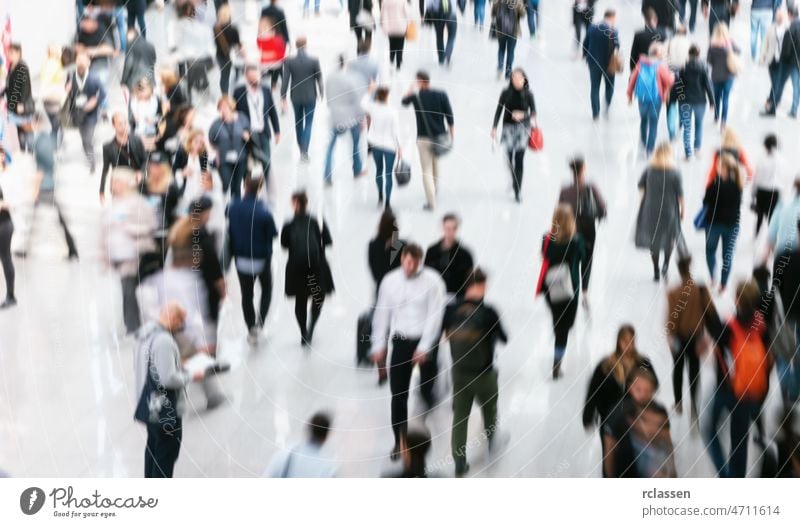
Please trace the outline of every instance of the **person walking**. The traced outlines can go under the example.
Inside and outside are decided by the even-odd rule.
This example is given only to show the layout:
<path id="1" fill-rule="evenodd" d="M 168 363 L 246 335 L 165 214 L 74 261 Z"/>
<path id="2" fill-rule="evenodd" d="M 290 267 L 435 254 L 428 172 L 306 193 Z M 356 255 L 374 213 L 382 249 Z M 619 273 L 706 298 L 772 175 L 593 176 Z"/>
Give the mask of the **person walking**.
<path id="1" fill-rule="evenodd" d="M 11 308 L 17 304 L 17 300 L 15 294 L 15 269 L 12 257 L 11 244 L 14 232 L 14 226 L 10 212 L 11 206 L 4 196 L 2 189 L 0 187 L 0 264 L 2 264 L 4 278 L 6 291 L 5 298 L 0 305 L 0 310 Z"/>
<path id="2" fill-rule="evenodd" d="M 522 182 L 524 171 L 524 156 L 528 146 L 531 127 L 536 121 L 536 108 L 534 96 L 531 90 L 527 76 L 521 68 L 516 68 L 510 76 L 508 87 L 501 93 L 494 116 L 491 134 L 492 141 L 497 140 L 497 126 L 502 115 L 503 124 L 501 142 L 505 147 L 510 170 L 515 201 L 519 203 Z"/>
<path id="3" fill-rule="evenodd" d="M 32 127 L 31 123 L 35 109 L 35 104 L 32 91 L 30 70 L 26 62 L 22 60 L 22 46 L 18 43 L 11 43 L 7 51 L 8 67 L 8 73 L 4 93 L 6 97 L 8 121 L 16 127 L 20 150 L 27 152 L 32 151 Z"/>
<path id="4" fill-rule="evenodd" d="M 769 223 L 780 200 L 781 189 L 785 187 L 783 162 L 778 152 L 778 138 L 773 134 L 768 134 L 763 141 L 765 152 L 756 164 L 753 180 L 755 194 L 752 208 L 756 214 L 756 238 L 759 233 L 764 219 Z"/>
<path id="5" fill-rule="evenodd" d="M 134 362 L 136 385 L 139 394 L 134 416 L 136 420 L 146 425 L 147 433 L 147 442 L 145 450 L 144 478 L 172 478 L 182 441 L 182 418 L 185 408 L 185 388 L 190 382 L 203 380 L 204 372 L 192 374 L 182 368 L 180 353 L 175 337 L 183 329 L 187 313 L 178 303 L 170 302 L 162 307 L 157 321 L 146 324 L 138 334 L 138 344 Z"/>
<path id="6" fill-rule="evenodd" d="M 253 345 L 258 342 L 259 333 L 263 330 L 270 307 L 272 292 L 271 262 L 273 241 L 278 234 L 272 214 L 258 195 L 264 180 L 260 177 L 249 176 L 245 182 L 245 195 L 243 199 L 232 203 L 228 211 L 228 234 L 230 241 L 231 253 L 234 258 L 241 291 L 241 304 L 244 317 L 248 330 L 248 340 Z M 258 316 L 254 309 L 253 301 L 255 282 L 258 281 L 261 289 Z"/>
<path id="7" fill-rule="evenodd" d="M 233 201 L 241 198 L 241 187 L 247 168 L 247 144 L 250 140 L 250 121 L 244 114 L 236 111 L 236 102 L 229 96 L 224 95 L 218 100 L 217 107 L 220 116 L 213 121 L 209 129 L 208 136 L 210 144 L 216 149 L 217 164 L 223 187 L 223 193 L 227 195 L 229 188 Z"/>
<path id="8" fill-rule="evenodd" d="M 287 100 L 287 95 L 291 91 L 290 97 L 293 105 L 296 136 L 302 162 L 308 162 L 309 158 L 308 153 L 316 101 L 323 96 L 323 83 L 319 60 L 308 55 L 306 51 L 307 42 L 304 36 L 296 40 L 296 55 L 285 60 L 281 84 L 282 111 L 286 112 Z"/>
<path id="9" fill-rule="evenodd" d="M 146 40 L 144 36 L 139 35 L 135 28 L 128 29 L 128 50 L 125 54 L 125 56 L 120 83 L 123 89 L 123 96 L 127 103 L 131 93 L 142 78 L 147 78 L 152 86 L 156 86 L 156 79 L 155 68 L 157 57 L 156 49 L 153 44 Z"/>
<path id="10" fill-rule="evenodd" d="M 740 0 L 702 0 L 702 5 L 704 17 L 708 19 L 709 27 L 709 35 L 712 35 L 717 25 L 722 24 L 729 26 L 732 19 L 738 11 Z"/>
<path id="11" fill-rule="evenodd" d="M 373 319 L 371 355 L 372 360 L 380 366 L 386 363 L 390 340 L 392 349 L 389 367 L 389 379 L 391 394 L 391 420 L 394 437 L 394 446 L 389 457 L 394 460 L 399 457 L 402 444 L 407 435 L 409 386 L 414 366 L 420 366 L 420 384 L 432 399 L 433 379 L 429 376 L 438 372 L 422 367 L 429 359 L 429 351 L 436 345 L 440 337 L 444 311 L 445 284 L 437 272 L 422 266 L 422 249 L 414 243 L 407 243 L 401 251 L 401 267 L 386 274 L 381 283 Z"/>
<path id="12" fill-rule="evenodd" d="M 587 26 L 586 37 L 583 43 L 583 57 L 588 65 L 590 81 L 590 98 L 593 120 L 597 121 L 600 114 L 600 91 L 601 83 L 605 81 L 605 90 L 606 114 L 607 117 L 613 95 L 616 71 L 609 68 L 613 58 L 619 49 L 619 33 L 615 26 L 616 18 L 616 12 L 610 9 L 605 12 L 603 20 L 597 24 Z"/>
<path id="13" fill-rule="evenodd" d="M 584 272 L 588 263 L 583 240 L 576 230 L 574 214 L 568 204 L 559 204 L 553 214 L 551 231 L 543 236 L 542 253 L 543 260 L 536 291 L 537 295 L 543 293 L 552 316 L 555 341 L 552 374 L 554 380 L 562 376 L 562 365 L 568 341 L 569 332 L 574 324 L 576 316 L 580 289 L 586 294 L 588 284 Z"/>
<path id="14" fill-rule="evenodd" d="M 526 13 L 524 0 L 504 0 L 494 2 L 491 13 L 494 31 L 498 44 L 498 63 L 497 70 L 498 78 L 510 78 L 513 66 L 515 49 L 517 42 L 517 38 L 520 34 L 520 20 Z"/>
<path id="15" fill-rule="evenodd" d="M 582 41 L 585 43 L 584 38 L 588 38 L 588 33 L 594 17 L 594 10 L 597 0 L 573 0 L 572 13 L 572 19 L 574 31 L 576 49 L 580 49 Z M 584 44 L 584 56 L 586 56 L 586 50 Z M 586 35 L 582 38 L 582 33 Z"/>
<path id="16" fill-rule="evenodd" d="M 395 66 L 397 70 L 400 70 L 403 59 L 403 53 L 409 22 L 411 11 L 406 0 L 384 0 L 380 10 L 380 20 L 383 31 L 388 36 L 389 54 L 389 64 Z"/>
<path id="17" fill-rule="evenodd" d="M 667 65 L 663 60 L 664 55 L 663 46 L 658 43 L 652 43 L 649 49 L 648 56 L 642 56 L 633 71 L 629 81 L 627 93 L 629 104 L 633 104 L 634 95 L 638 103 L 640 118 L 640 140 L 647 158 L 653 153 L 656 143 L 658 124 L 662 104 L 668 101 L 670 91 L 675 80 L 674 75 Z"/>
<path id="18" fill-rule="evenodd" d="M 706 213 L 707 222 L 706 233 L 706 259 L 712 284 L 716 283 L 715 273 L 716 267 L 716 253 L 721 241 L 723 261 L 719 286 L 720 292 L 724 292 L 731 271 L 740 222 L 740 212 L 742 196 L 743 182 L 741 171 L 738 161 L 729 154 L 723 154 L 718 164 L 716 175 L 710 186 L 706 190 L 703 202 Z"/>
<path id="19" fill-rule="evenodd" d="M 333 155 L 336 143 L 339 137 L 348 131 L 352 140 L 352 172 L 355 179 L 366 173 L 363 169 L 360 147 L 361 132 L 365 119 L 365 113 L 361 105 L 360 79 L 355 73 L 346 69 L 345 57 L 341 54 L 338 59 L 338 69 L 329 76 L 326 85 L 326 95 L 330 113 L 331 137 L 326 154 L 324 173 L 324 181 L 326 186 L 332 186 L 333 166 Z"/>
<path id="20" fill-rule="evenodd" d="M 63 232 L 68 251 L 67 260 L 78 260 L 78 253 L 76 244 L 64 217 L 62 205 L 56 197 L 55 160 L 56 144 L 51 135 L 42 130 L 42 117 L 37 113 L 32 116 L 32 122 L 34 137 L 32 143 L 33 154 L 36 167 L 36 172 L 33 185 L 33 208 L 31 214 L 28 233 L 23 250 L 16 253 L 16 255 L 23 258 L 28 256 L 33 243 L 36 224 L 36 218 L 42 205 L 54 208 L 57 214 L 58 220 Z"/>
<path id="21" fill-rule="evenodd" d="M 691 256 L 684 256 L 677 263 L 681 283 L 667 291 L 667 309 L 666 326 L 669 345 L 674 361 L 672 381 L 676 413 L 681 414 L 683 410 L 683 395 L 684 363 L 688 367 L 692 423 L 698 420 L 698 408 L 700 381 L 700 358 L 703 354 L 702 343 L 707 318 L 715 315 L 716 311 L 708 288 L 701 284 L 696 283 L 691 273 Z"/>
<path id="22" fill-rule="evenodd" d="M 782 48 L 785 35 L 789 27 L 788 13 L 786 8 L 781 7 L 775 11 L 774 19 L 767 30 L 761 48 L 761 52 L 759 60 L 759 65 L 767 67 L 770 80 L 770 92 L 761 115 L 767 117 L 775 117 L 778 101 L 776 96 L 782 88 L 781 80 L 782 74 Z"/>
<path id="23" fill-rule="evenodd" d="M 327 454 L 323 450 L 331 431 L 331 419 L 326 412 L 316 412 L 307 423 L 307 440 L 294 446 L 287 451 L 280 451 L 275 454 L 264 473 L 264 477 L 273 478 L 334 478 L 338 468 L 336 462 Z"/>
<path id="24" fill-rule="evenodd" d="M 310 346 L 314 331 L 320 316 L 325 297 L 334 291 L 334 284 L 329 265 L 325 256 L 325 247 L 332 245 L 332 239 L 326 224 L 321 225 L 307 213 L 308 198 L 305 192 L 299 191 L 292 194 L 292 203 L 295 216 L 283 226 L 280 236 L 281 247 L 288 250 L 288 255 L 285 273 L 285 294 L 290 297 L 295 296 L 295 315 L 301 334 L 301 345 L 305 348 Z M 308 322 L 309 300 L 311 317 Z"/>
<path id="25" fill-rule="evenodd" d="M 442 149 L 452 145 L 454 140 L 454 115 L 447 92 L 430 88 L 430 77 L 427 72 L 418 71 L 416 75 L 416 82 L 412 84 L 400 103 L 404 106 L 413 105 L 415 111 L 417 135 L 417 144 L 422 168 L 423 182 L 427 201 L 424 210 L 432 211 L 436 205 L 439 172 L 438 161 Z"/>
<path id="26" fill-rule="evenodd" d="M 268 86 L 264 85 L 258 66 L 249 63 L 245 68 L 245 84 L 235 87 L 233 97 L 236 103 L 237 112 L 247 118 L 250 125 L 250 137 L 249 142 L 255 158 L 262 164 L 263 177 L 266 182 L 269 176 L 272 156 L 271 147 L 271 140 L 274 134 L 275 145 L 279 143 L 281 135 L 280 130 L 280 123 L 276 106 L 273 100 L 271 91 Z"/>
<path id="27" fill-rule="evenodd" d="M 714 98 L 715 102 L 714 113 L 714 123 L 719 123 L 722 129 L 726 127 L 729 107 L 729 97 L 738 71 L 731 67 L 738 59 L 730 55 L 738 56 L 739 50 L 729 36 L 727 25 L 718 23 L 715 28 L 709 44 L 707 60 L 711 70 L 711 78 L 714 89 Z"/>
<path id="28" fill-rule="evenodd" d="M 561 189 L 558 200 L 559 204 L 568 204 L 575 213 L 576 225 L 576 230 L 584 242 L 587 263 L 583 273 L 583 278 L 588 287 L 591 275 L 596 237 L 597 223 L 605 218 L 607 213 L 606 203 L 595 184 L 586 181 L 586 164 L 584 159 L 579 156 L 572 159 L 569 163 L 572 179 L 572 184 Z M 584 305 L 589 305 L 585 294 L 583 298 Z"/>
<path id="29" fill-rule="evenodd" d="M 383 86 L 376 89 L 374 102 L 370 103 L 367 108 L 367 117 L 368 129 L 367 142 L 371 147 L 376 169 L 375 179 L 378 191 L 378 207 L 390 208 L 395 162 L 402 157 L 399 127 L 399 117 L 397 111 L 388 105 L 389 87 Z"/>
<path id="30" fill-rule="evenodd" d="M 698 155 L 702 146 L 703 130 L 703 121 L 707 104 L 713 110 L 715 106 L 715 100 L 708 68 L 700 59 L 700 50 L 696 45 L 692 45 L 689 51 L 689 59 L 678 75 L 681 80 L 682 91 L 678 96 L 676 103 L 679 107 L 680 118 L 683 129 L 683 139 L 684 153 L 687 160 L 694 156 Z"/>
<path id="31" fill-rule="evenodd" d="M 769 389 L 769 377 L 773 362 L 772 355 L 767 353 L 770 343 L 770 335 L 763 316 L 759 308 L 762 301 L 761 291 L 755 281 L 749 280 L 739 284 L 736 289 L 735 302 L 735 314 L 724 323 L 717 317 L 710 317 L 708 328 L 715 345 L 714 353 L 717 375 L 717 385 L 713 391 L 711 416 L 704 431 L 704 437 L 709 454 L 719 476 L 741 478 L 746 476 L 750 425 L 757 420 Z M 730 414 L 730 451 L 726 457 L 720 442 L 720 426 L 726 411 Z"/>
<path id="32" fill-rule="evenodd" d="M 730 127 L 726 127 L 722 134 L 720 147 L 714 152 L 706 181 L 706 187 L 710 186 L 717 174 L 717 169 L 721 156 L 725 154 L 730 154 L 733 158 L 737 160 L 740 166 L 745 172 L 749 181 L 754 176 L 754 170 L 742 144 L 734 130 Z"/>
<path id="33" fill-rule="evenodd" d="M 609 446 L 603 439 L 605 429 L 610 423 L 616 412 L 621 406 L 628 390 L 627 381 L 635 370 L 644 370 L 649 372 L 655 377 L 654 369 L 649 359 L 638 351 L 635 340 L 636 331 L 631 324 L 624 324 L 618 329 L 615 348 L 613 352 L 601 360 L 593 372 L 588 387 L 582 414 L 583 427 L 588 431 L 596 425 L 600 433 L 602 454 L 602 460 L 606 459 L 609 453 Z M 611 477 L 611 473 L 607 471 L 607 466 L 605 461 L 602 465 L 603 477 Z"/>
<path id="34" fill-rule="evenodd" d="M 51 134 L 56 141 L 57 147 L 62 145 L 61 120 L 60 113 L 66 99 L 65 87 L 67 75 L 62 59 L 62 47 L 52 44 L 48 48 L 48 53 L 40 72 L 40 85 L 39 90 L 45 112 L 51 127 Z"/>
<path id="35" fill-rule="evenodd" d="M 453 410 L 451 441 L 451 450 L 455 465 L 455 477 L 463 477 L 470 470 L 466 455 L 468 423 L 473 401 L 479 403 L 483 417 L 484 436 L 488 439 L 490 451 L 495 447 L 495 433 L 497 426 L 498 374 L 494 364 L 494 348 L 497 342 L 508 343 L 508 338 L 497 312 L 493 307 L 485 303 L 487 276 L 481 269 L 477 268 L 471 272 L 465 285 L 463 298 L 448 306 L 445 312 L 443 328 L 445 338 L 449 341 L 452 358 Z"/>
<path id="36" fill-rule="evenodd" d="M 793 91 L 792 100 L 789 116 L 793 119 L 797 117 L 800 104 L 800 57 L 797 52 L 800 48 L 800 15 L 797 5 L 790 10 L 792 22 L 784 34 L 783 41 L 781 48 L 781 74 L 777 92 L 775 95 L 775 109 L 780 102 L 787 81 L 791 79 Z"/>
<path id="37" fill-rule="evenodd" d="M 103 262 L 119 274 L 121 284 L 123 321 L 128 335 L 133 335 L 141 325 L 141 315 L 136 292 L 139 282 L 139 263 L 141 255 L 155 250 L 153 235 L 156 229 L 156 219 L 144 197 L 137 190 L 136 173 L 128 167 L 118 167 L 112 172 L 111 181 L 112 202 L 103 212 L 102 244 L 106 257 Z"/>
<path id="38" fill-rule="evenodd" d="M 659 25 L 659 18 L 656 12 L 652 7 L 647 7 L 643 12 L 645 26 L 642 30 L 635 32 L 631 47 L 630 58 L 629 63 L 631 71 L 634 71 L 639 60 L 642 56 L 646 56 L 649 52 L 650 46 L 654 43 L 660 43 L 665 44 L 668 40 L 668 36 L 665 27 Z"/>
<path id="39" fill-rule="evenodd" d="M 94 134 L 99 115 L 99 105 L 106 98 L 105 89 L 101 83 L 90 70 L 91 61 L 89 55 L 82 52 L 77 55 L 75 72 L 69 78 L 66 86 L 71 121 L 79 130 L 84 154 L 89 166 L 90 173 L 94 174 L 96 167 L 94 148 Z"/>
<path id="40" fill-rule="evenodd" d="M 238 28 L 232 23 L 231 16 L 231 9 L 229 4 L 224 4 L 219 7 L 216 18 L 216 23 L 213 28 L 216 51 L 215 55 L 216 61 L 220 71 L 220 88 L 222 95 L 229 95 L 233 62 L 236 54 L 241 55 L 241 42 Z"/>
<path id="41" fill-rule="evenodd" d="M 348 0 L 349 24 L 351 29 L 356 37 L 357 46 L 372 39 L 372 33 L 374 29 L 373 6 L 372 0 Z"/>
<path id="42" fill-rule="evenodd" d="M 750 14 L 750 38 L 751 58 L 755 62 L 759 55 L 759 49 L 767 33 L 769 27 L 772 23 L 777 10 L 778 10 L 783 2 L 783 0 L 752 0 Z"/>
<path id="43" fill-rule="evenodd" d="M 436 35 L 436 47 L 439 66 L 450 65 L 457 31 L 457 22 L 455 9 L 453 9 L 454 0 L 427 0 L 424 17 L 425 21 L 433 25 Z M 445 44 L 445 31 L 447 35 Z"/>
<path id="44" fill-rule="evenodd" d="M 642 199 L 637 218 L 635 234 L 635 244 L 637 248 L 650 250 L 653 267 L 653 278 L 656 282 L 662 278 L 666 281 L 672 251 L 681 231 L 680 223 L 683 218 L 685 210 L 681 177 L 674 164 L 672 148 L 668 142 L 663 142 L 658 148 L 653 156 L 649 166 L 643 173 L 637 186 L 642 193 Z M 663 251 L 663 262 L 659 268 L 660 256 Z"/>

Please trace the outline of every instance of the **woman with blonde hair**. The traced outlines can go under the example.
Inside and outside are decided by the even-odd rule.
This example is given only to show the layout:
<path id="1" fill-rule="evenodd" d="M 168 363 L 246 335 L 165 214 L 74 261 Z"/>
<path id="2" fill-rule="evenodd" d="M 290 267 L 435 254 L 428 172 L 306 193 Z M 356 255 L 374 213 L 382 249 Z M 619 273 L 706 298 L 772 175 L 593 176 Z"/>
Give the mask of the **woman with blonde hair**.
<path id="1" fill-rule="evenodd" d="M 727 121 L 729 105 L 729 97 L 735 78 L 740 68 L 739 49 L 730 38 L 728 27 L 725 23 L 720 22 L 714 28 L 707 54 L 707 61 L 711 70 L 711 79 L 715 97 L 714 116 L 715 123 L 720 123 L 724 130 Z"/>
<path id="2" fill-rule="evenodd" d="M 60 144 L 59 132 L 61 128 L 59 114 L 67 95 L 65 88 L 67 75 L 61 59 L 62 53 L 62 47 L 51 43 L 48 47 L 47 57 L 41 68 L 40 77 L 40 92 L 44 108 L 51 126 L 51 134 L 56 146 Z"/>
<path id="3" fill-rule="evenodd" d="M 547 304 L 552 314 L 555 339 L 553 369 L 553 379 L 561 377 L 561 368 L 567 345 L 569 332 L 573 325 L 576 317 L 579 298 L 579 290 L 583 290 L 585 296 L 588 285 L 585 271 L 588 264 L 584 242 L 576 229 L 575 219 L 571 206 L 561 203 L 554 211 L 551 230 L 543 236 L 542 254 L 543 260 L 537 287 L 537 294 L 544 293 Z"/>
<path id="4" fill-rule="evenodd" d="M 635 235 L 635 244 L 637 248 L 649 249 L 652 257 L 654 282 L 662 278 L 666 280 L 672 251 L 681 230 L 680 222 L 684 214 L 684 202 L 681 177 L 675 166 L 672 148 L 669 142 L 664 142 L 658 146 L 652 158 L 650 166 L 644 171 L 637 186 L 642 193 L 642 198 L 637 220 Z M 659 267 L 660 255 L 663 251 L 664 256 L 663 263 Z"/>
<path id="5" fill-rule="evenodd" d="M 712 283 L 715 283 L 716 253 L 721 241 L 723 262 L 719 288 L 720 292 L 724 292 L 731 270 L 739 226 L 743 184 L 740 166 L 738 160 L 729 154 L 723 153 L 717 165 L 715 178 L 707 189 L 703 200 L 703 204 L 706 211 L 706 259 Z"/>
<path id="6" fill-rule="evenodd" d="M 710 186 L 714 179 L 717 173 L 717 168 L 721 154 L 728 154 L 738 161 L 744 169 L 749 181 L 753 176 L 754 170 L 749 160 L 738 136 L 732 128 L 726 127 L 722 134 L 720 147 L 714 154 L 706 182 L 706 187 Z"/>

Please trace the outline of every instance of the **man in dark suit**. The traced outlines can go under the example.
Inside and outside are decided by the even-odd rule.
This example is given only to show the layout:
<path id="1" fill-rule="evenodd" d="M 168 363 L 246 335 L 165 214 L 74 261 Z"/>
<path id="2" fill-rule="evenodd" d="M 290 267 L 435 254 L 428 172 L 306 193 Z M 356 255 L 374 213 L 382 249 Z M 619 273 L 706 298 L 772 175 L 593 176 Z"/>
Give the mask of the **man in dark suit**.
<path id="1" fill-rule="evenodd" d="M 631 47 L 630 62 L 630 70 L 634 71 L 638 62 L 640 57 L 648 54 L 651 44 L 655 42 L 665 43 L 668 37 L 665 29 L 659 25 L 659 20 L 658 15 L 653 8 L 648 7 L 643 13 L 645 21 L 645 27 L 641 30 L 635 33 Z"/>
<path id="2" fill-rule="evenodd" d="M 285 111 L 287 104 L 287 93 L 291 90 L 290 95 L 294 109 L 294 117 L 297 140 L 303 162 L 308 162 L 308 154 L 314 111 L 317 99 L 323 96 L 322 75 L 319 60 L 306 54 L 306 37 L 299 37 L 296 42 L 297 51 L 296 55 L 284 61 L 281 90 L 282 110 Z"/>
<path id="3" fill-rule="evenodd" d="M 588 64 L 591 87 L 591 102 L 593 119 L 598 120 L 600 111 L 600 83 L 605 80 L 605 89 L 606 111 L 607 112 L 613 96 L 614 88 L 615 74 L 608 72 L 608 67 L 613 54 L 620 48 L 618 31 L 615 27 L 616 14 L 613 9 L 608 9 L 604 14 L 603 20 L 597 24 L 591 25 L 587 31 L 583 46 L 583 55 Z"/>
<path id="4" fill-rule="evenodd" d="M 76 59 L 76 70 L 68 79 L 66 88 L 72 121 L 79 130 L 84 153 L 89 164 L 90 172 L 94 174 L 96 166 L 94 152 L 94 133 L 99 115 L 99 106 L 105 97 L 105 90 L 102 83 L 90 70 L 91 59 L 86 52 L 80 52 Z"/>
<path id="5" fill-rule="evenodd" d="M 236 110 L 247 117 L 250 123 L 250 141 L 255 148 L 253 154 L 262 163 L 264 179 L 268 178 L 271 156 L 270 140 L 274 131 L 276 145 L 280 139 L 280 126 L 277 111 L 269 88 L 262 85 L 260 72 L 258 66 L 250 64 L 245 67 L 245 83 L 236 87 L 234 91 L 234 99 L 236 103 Z"/>
<path id="6" fill-rule="evenodd" d="M 103 164 L 99 191 L 100 201 L 104 200 L 107 177 L 111 169 L 118 167 L 129 167 L 137 173 L 137 178 L 141 180 L 141 171 L 147 162 L 147 156 L 141 139 L 134 135 L 129 134 L 129 127 L 127 117 L 121 112 L 115 112 L 112 118 L 112 123 L 115 133 L 114 137 L 107 143 L 103 145 Z"/>

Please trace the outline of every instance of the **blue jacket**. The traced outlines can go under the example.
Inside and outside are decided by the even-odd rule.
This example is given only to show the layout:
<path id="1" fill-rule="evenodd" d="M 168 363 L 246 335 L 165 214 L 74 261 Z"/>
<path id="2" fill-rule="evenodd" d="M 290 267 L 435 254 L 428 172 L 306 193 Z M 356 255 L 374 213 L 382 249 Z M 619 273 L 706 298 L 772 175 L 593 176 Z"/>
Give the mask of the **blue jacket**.
<path id="1" fill-rule="evenodd" d="M 619 34 L 617 28 L 612 28 L 604 22 L 592 25 L 588 28 L 583 45 L 583 56 L 590 68 L 598 68 L 605 72 L 612 56 L 612 51 L 619 48 Z"/>
<path id="2" fill-rule="evenodd" d="M 255 196 L 247 195 L 240 200 L 231 202 L 229 209 L 229 232 L 232 255 L 238 257 L 271 260 L 273 240 L 278 234 L 272 215 L 263 202 Z"/>

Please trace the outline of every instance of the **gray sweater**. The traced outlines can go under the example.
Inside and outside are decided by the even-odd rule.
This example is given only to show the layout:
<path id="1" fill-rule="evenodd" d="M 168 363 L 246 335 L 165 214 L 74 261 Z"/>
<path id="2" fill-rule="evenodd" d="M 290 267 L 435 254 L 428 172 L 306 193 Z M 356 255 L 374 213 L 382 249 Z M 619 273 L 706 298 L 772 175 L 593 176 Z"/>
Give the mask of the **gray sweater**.
<path id="1" fill-rule="evenodd" d="M 138 345 L 134 358 L 135 378 L 137 391 L 135 399 L 138 403 L 139 397 L 143 389 L 148 372 L 148 355 L 151 358 L 155 380 L 166 389 L 177 391 L 177 401 L 176 410 L 180 416 L 183 412 L 184 387 L 191 381 L 190 374 L 182 369 L 178 346 L 172 335 L 156 322 L 150 322 L 140 329 L 138 335 Z"/>

